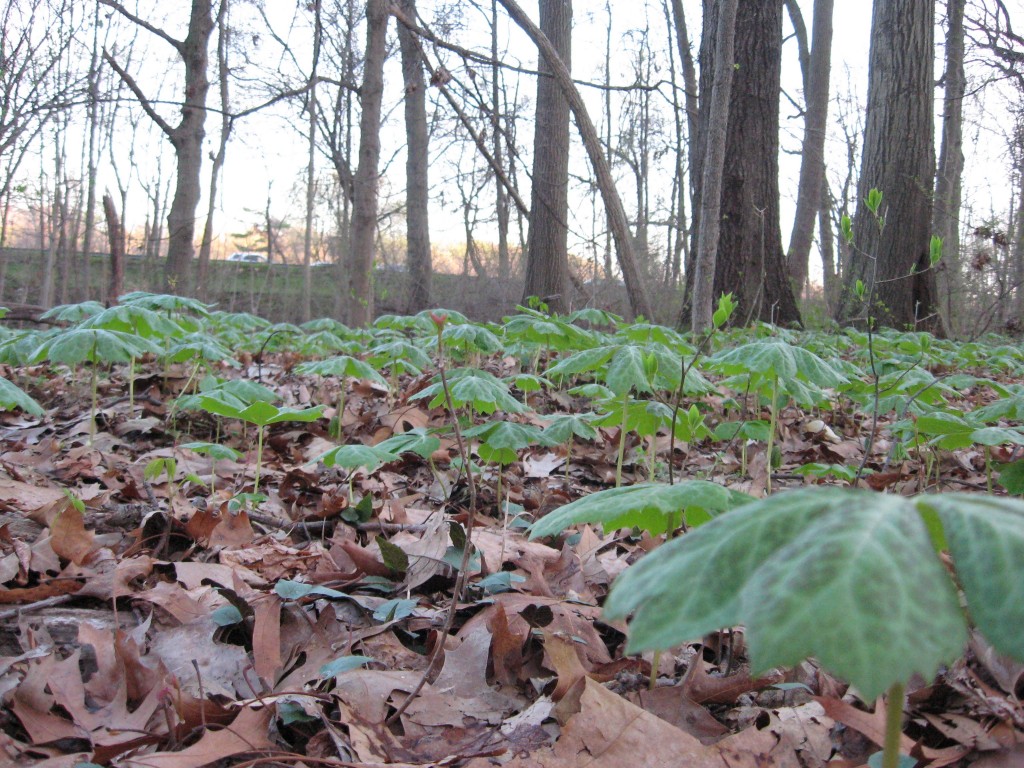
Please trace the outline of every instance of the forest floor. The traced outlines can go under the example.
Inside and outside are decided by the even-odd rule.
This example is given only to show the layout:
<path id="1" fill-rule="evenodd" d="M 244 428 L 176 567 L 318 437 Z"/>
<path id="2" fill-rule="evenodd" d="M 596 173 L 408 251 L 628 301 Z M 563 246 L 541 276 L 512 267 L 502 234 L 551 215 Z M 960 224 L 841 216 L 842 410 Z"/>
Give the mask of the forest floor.
<path id="1" fill-rule="evenodd" d="M 70 768 L 81 764 L 190 768 L 206 765 L 485 766 L 678 766 L 718 768 L 862 766 L 880 749 L 885 720 L 883 700 L 865 701 L 813 660 L 752 675 L 742 628 L 727 629 L 656 655 L 626 655 L 627 624 L 602 618 L 602 603 L 614 579 L 663 539 L 643 532 L 581 525 L 558 536 L 530 539 L 527 525 L 567 503 L 614 485 L 621 448 L 623 486 L 663 478 L 670 460 L 675 478 L 698 477 L 758 497 L 816 483 L 853 484 L 895 494 L 992 489 L 991 461 L 1014 459 L 1014 445 L 910 451 L 893 461 L 897 410 L 873 418 L 848 402 L 826 409 L 787 403 L 775 414 L 776 443 L 722 439 L 719 432 L 672 443 L 664 426 L 648 434 L 605 424 L 567 443 L 513 446 L 514 458 L 494 460 L 502 449 L 477 436 L 471 488 L 447 408 L 421 395 L 437 384 L 436 369 L 389 371 L 386 379 L 302 374 L 297 364 L 327 355 L 235 341 L 236 366 L 211 362 L 208 374 L 267 387 L 291 414 L 325 404 L 309 422 L 279 418 L 260 441 L 256 425 L 175 399 L 196 386 L 192 365 L 147 356 L 129 365 L 7 364 L 0 371 L 38 401 L 42 415 L 9 409 L 0 418 L 0 763 Z M 1024 664 L 1006 659 L 974 633 L 964 656 L 932 678 L 909 684 L 902 747 L 918 766 L 968 765 L 996 768 L 1024 765 Z M 547 386 L 517 395 L 525 408 L 488 417 L 539 427 L 594 406 L 585 393 Z M 946 388 L 943 403 L 965 411 L 997 401 L 1024 380 L 1019 354 L 1014 367 L 957 370 L 998 384 Z M 499 380 L 549 368 L 569 354 L 538 350 L 530 365 L 510 345 L 466 358 Z M 713 429 L 745 394 L 709 367 L 713 392 L 687 397 Z M 439 443 L 381 458 L 335 453 L 333 467 L 318 459 L 339 446 L 372 446 L 400 435 L 435 434 Z M 773 416 L 755 398 L 745 418 L 764 426 Z M 902 366 L 943 380 L 942 362 Z M 471 406 L 463 414 L 481 423 L 488 409 Z M 464 563 L 467 588 L 455 595 Z M 873 474 L 849 478 L 861 464 Z M 463 537 L 473 517 L 468 555 Z"/>

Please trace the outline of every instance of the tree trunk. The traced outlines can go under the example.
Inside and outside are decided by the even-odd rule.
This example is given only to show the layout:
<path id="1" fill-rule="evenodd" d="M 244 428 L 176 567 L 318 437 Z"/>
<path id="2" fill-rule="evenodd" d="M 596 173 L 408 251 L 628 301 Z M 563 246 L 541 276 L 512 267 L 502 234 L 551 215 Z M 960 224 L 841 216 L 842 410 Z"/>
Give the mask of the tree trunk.
<path id="1" fill-rule="evenodd" d="M 350 324 L 357 327 L 366 325 L 373 318 L 373 294 L 371 278 L 375 252 L 378 202 L 378 167 L 380 151 L 380 122 L 383 91 L 383 71 L 386 54 L 386 34 L 389 0 L 368 0 L 366 7 L 367 25 L 367 37 L 363 81 L 360 91 L 361 101 L 359 159 L 353 182 L 353 207 L 349 279 L 349 296 L 348 319 Z"/>
<path id="2" fill-rule="evenodd" d="M 491 100 L 491 126 L 493 137 L 493 153 L 495 165 L 503 166 L 503 131 L 502 120 L 504 111 L 500 98 L 501 91 L 499 87 L 501 70 L 498 55 L 498 21 L 497 0 L 491 0 L 491 56 L 494 63 L 492 67 Z M 510 212 L 508 198 L 503 181 L 496 172 L 495 176 L 496 198 L 496 213 L 498 233 L 498 274 L 503 298 L 507 303 L 510 274 L 510 257 L 508 244 L 509 216 Z"/>
<path id="3" fill-rule="evenodd" d="M 796 211 L 789 243 L 788 270 L 795 293 L 799 296 L 807 282 L 810 252 L 816 217 L 822 201 L 822 186 L 825 176 L 824 147 L 827 124 L 832 37 L 832 23 L 834 0 L 815 0 L 812 25 L 812 37 L 807 66 L 804 71 L 805 117 Z M 787 0 L 787 8 L 796 4 L 792 0 Z"/>
<path id="4" fill-rule="evenodd" d="M 555 48 L 543 33 L 529 18 L 515 0 L 499 0 L 509 15 L 530 37 L 540 50 L 563 94 L 567 99 L 595 174 L 608 214 L 619 261 L 633 314 L 652 318 L 653 314 L 649 298 L 634 255 L 628 223 L 607 159 L 602 152 L 600 139 L 578 90 L 573 83 L 568 69 L 558 56 Z"/>
<path id="5" fill-rule="evenodd" d="M 672 14 L 674 23 L 677 49 L 680 57 L 683 77 L 687 128 L 688 128 L 687 154 L 690 170 L 690 191 L 692 196 L 696 186 L 693 171 L 697 164 L 696 158 L 699 106 L 697 77 L 693 58 L 682 0 L 672 0 Z"/>
<path id="6" fill-rule="evenodd" d="M 875 0 L 872 21 L 866 124 L 854 222 L 855 243 L 844 279 L 844 289 L 839 318 L 844 321 L 865 321 L 900 328 L 913 328 L 940 333 L 944 331 L 938 311 L 935 273 L 929 266 L 932 195 L 935 168 L 933 129 L 934 4 L 917 0 Z M 872 188 L 884 193 L 880 211 L 885 223 L 880 228 L 865 202 Z M 873 303 L 866 308 L 853 290 L 860 279 Z"/>
<path id="7" fill-rule="evenodd" d="M 181 120 L 173 130 L 170 138 L 177 157 L 177 175 L 174 195 L 168 215 L 168 247 L 164 278 L 165 287 L 168 291 L 187 290 L 191 261 L 193 257 L 196 213 L 201 194 L 200 179 L 203 151 L 202 146 L 205 135 L 206 101 L 209 84 L 207 71 L 208 59 L 208 46 L 214 25 L 212 13 L 212 0 L 193 0 L 188 32 L 179 49 L 185 65 L 185 94 Z"/>
<path id="8" fill-rule="evenodd" d="M 536 113 L 529 232 L 523 301 L 532 296 L 541 297 L 553 313 L 563 313 L 569 310 L 571 303 L 567 249 L 569 128 L 570 112 L 568 101 L 551 75 L 554 69 L 545 55 L 539 55 L 538 67 Z M 553 50 L 568 71 L 571 67 L 572 0 L 539 0 L 540 29 L 550 42 Z"/>
<path id="9" fill-rule="evenodd" d="M 196 296 L 205 301 L 211 295 L 208 276 L 212 247 L 213 225 L 217 199 L 219 178 L 226 156 L 226 150 L 233 124 L 230 114 L 229 89 L 229 73 L 227 56 L 230 28 L 227 22 L 227 2 L 223 2 L 217 21 L 218 33 L 217 58 L 218 62 L 218 82 L 221 112 L 221 126 L 218 148 L 212 159 L 207 216 L 202 235 L 196 273 Z"/>
<path id="10" fill-rule="evenodd" d="M 110 270 L 107 294 L 107 306 L 113 305 L 124 291 L 125 232 L 117 212 L 113 199 L 109 194 L 105 194 L 102 201 L 103 209 L 106 220 L 110 253 Z"/>
<path id="11" fill-rule="evenodd" d="M 138 99 L 143 109 L 169 139 L 175 151 L 177 163 L 175 190 L 168 216 L 168 247 L 164 273 L 164 289 L 170 292 L 188 292 L 189 267 L 193 258 L 196 212 L 201 195 L 200 182 L 206 114 L 206 98 L 209 88 L 207 69 L 209 41 L 215 25 L 212 10 L 213 0 L 192 0 L 188 30 L 184 40 L 177 40 L 132 13 L 115 0 L 98 0 L 130 20 L 160 37 L 174 48 L 184 63 L 184 95 L 179 123 L 173 127 L 163 119 L 132 77 L 106 52 L 104 57 Z"/>
<path id="12" fill-rule="evenodd" d="M 303 289 L 301 305 L 301 319 L 304 324 L 312 319 L 312 261 L 316 178 L 315 171 L 317 112 L 316 84 L 322 35 L 321 5 L 319 0 L 314 0 L 309 6 L 314 15 L 314 30 L 313 51 L 306 103 L 308 121 L 307 126 L 307 138 L 306 203 L 303 248 Z"/>
<path id="13" fill-rule="evenodd" d="M 714 50 L 714 58 L 702 58 L 702 78 L 712 86 L 702 88 L 702 102 L 706 107 L 706 117 L 704 121 L 699 195 L 700 199 L 700 225 L 692 285 L 691 327 L 696 332 L 703 332 L 712 325 L 714 279 L 720 238 L 720 223 L 723 180 L 734 66 L 734 43 L 738 11 L 738 0 L 721 0 L 716 5 L 713 25 L 708 23 L 712 19 L 711 6 L 705 1 L 705 33 L 707 44 L 702 43 L 702 49 Z"/>
<path id="14" fill-rule="evenodd" d="M 704 314 L 692 316 L 710 322 L 710 298 L 732 291 L 737 301 L 742 322 L 756 319 L 782 324 L 800 322 L 799 312 L 785 268 L 781 241 L 778 178 L 779 100 L 781 74 L 782 0 L 744 0 L 736 11 L 735 39 L 744 41 L 724 63 L 733 72 L 726 131 L 720 207 L 715 217 L 709 220 L 703 207 L 716 205 L 704 184 L 706 159 L 701 161 L 699 198 L 702 207 L 694 222 L 698 245 L 705 236 L 705 225 L 719 229 L 711 286 L 706 263 L 699 281 L 697 274 L 686 282 L 695 301 L 703 290 Z M 724 3 L 705 2 L 705 23 L 701 52 L 701 91 L 706 94 L 711 90 L 711 78 L 721 75 L 720 59 L 714 47 Z M 709 126 L 714 123 L 708 98 L 701 98 L 700 145 L 704 147 L 704 159 L 710 156 Z"/>
<path id="15" fill-rule="evenodd" d="M 407 145 L 406 175 L 407 269 L 409 279 L 408 310 L 410 314 L 429 308 L 431 301 L 432 261 L 428 214 L 429 192 L 428 168 L 429 156 L 425 87 L 422 54 L 419 41 L 404 24 L 399 23 L 397 27 L 400 46 L 405 93 L 404 103 Z M 416 20 L 416 0 L 400 0 L 399 7 L 407 18 Z"/>
<path id="16" fill-rule="evenodd" d="M 965 51 L 964 20 L 965 0 L 947 0 L 947 28 L 945 52 L 944 96 L 941 140 L 932 215 L 932 233 L 943 239 L 943 259 L 936 268 L 937 294 L 944 303 L 945 323 L 954 331 L 952 295 L 959 273 L 959 220 L 961 196 L 961 185 L 964 162 L 962 147 L 963 102 L 965 91 L 964 55 Z"/>

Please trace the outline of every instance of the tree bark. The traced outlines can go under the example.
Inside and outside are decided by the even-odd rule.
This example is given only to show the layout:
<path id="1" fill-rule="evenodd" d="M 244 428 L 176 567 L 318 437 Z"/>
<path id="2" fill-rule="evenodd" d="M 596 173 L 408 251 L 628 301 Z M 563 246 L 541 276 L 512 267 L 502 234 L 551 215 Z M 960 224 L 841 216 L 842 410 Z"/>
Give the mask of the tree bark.
<path id="1" fill-rule="evenodd" d="M 609 216 L 619 262 L 633 314 L 652 318 L 653 314 L 649 298 L 634 255 L 628 223 L 608 162 L 601 149 L 600 139 L 582 99 L 572 80 L 568 69 L 558 57 L 557 52 L 549 40 L 529 18 L 515 0 L 499 0 L 509 15 L 530 37 L 538 47 L 551 70 L 556 81 L 568 101 L 590 161 Z"/>
<path id="2" fill-rule="evenodd" d="M 164 31 L 144 21 L 113 0 L 98 0 L 163 39 L 175 48 L 184 63 L 184 94 L 180 122 L 173 127 L 162 118 L 131 76 L 117 64 L 113 57 L 105 53 L 105 58 L 132 91 L 146 112 L 168 137 L 176 153 L 177 173 L 174 194 L 168 215 L 168 247 L 164 275 L 164 289 L 170 292 L 187 292 L 189 271 L 194 251 L 195 219 L 200 196 L 200 177 L 202 161 L 202 145 L 205 134 L 206 98 L 209 88 L 207 69 L 209 40 L 215 25 L 212 12 L 212 0 L 192 0 L 188 30 L 185 39 L 176 40 Z"/>
<path id="3" fill-rule="evenodd" d="M 699 290 L 705 291 L 704 300 L 731 291 L 738 304 L 741 323 L 756 319 L 782 324 L 800 324 L 800 315 L 786 270 L 781 241 L 778 177 L 779 99 L 781 84 L 782 0 L 743 0 L 736 12 L 735 39 L 745 41 L 725 63 L 734 71 L 729 103 L 719 212 L 713 221 L 708 220 L 703 208 L 696 208 L 694 226 L 698 246 L 705 234 L 705 223 L 720 229 L 710 294 L 706 267 L 700 281 L 687 277 L 687 295 L 696 298 Z M 712 78 L 720 75 L 719 60 L 714 45 L 723 3 L 706 0 L 701 52 L 701 92 L 710 93 Z M 698 142 L 708 157 L 708 127 L 711 123 L 709 98 L 700 100 L 701 117 Z M 703 206 L 714 206 L 703 185 L 705 158 L 697 172 L 701 187 L 697 196 Z M 704 311 L 707 322 L 711 318 L 706 304 Z"/>
<path id="4" fill-rule="evenodd" d="M 112 197 L 108 194 L 104 194 L 102 201 L 103 209 L 106 220 L 110 253 L 110 270 L 107 294 L 107 306 L 113 305 L 124 291 L 125 234 Z"/>
<path id="5" fill-rule="evenodd" d="M 431 300 L 432 261 L 428 214 L 429 192 L 428 164 L 429 160 L 429 142 L 426 113 L 426 88 L 423 75 L 423 58 L 419 41 L 403 23 L 397 25 L 405 87 L 404 109 L 407 144 L 406 176 L 407 270 L 409 278 L 408 311 L 414 313 L 430 307 Z M 399 7 L 407 18 L 415 20 L 417 15 L 416 0 L 399 0 Z"/>
<path id="6" fill-rule="evenodd" d="M 814 0 L 812 35 L 807 66 L 804 70 L 805 116 L 797 202 L 787 259 L 788 272 L 795 292 L 799 296 L 807 282 L 810 254 L 816 217 L 821 204 L 825 172 L 824 147 L 827 123 L 834 0 Z M 787 8 L 795 5 L 794 0 L 787 0 Z"/>
<path id="7" fill-rule="evenodd" d="M 569 127 L 570 111 L 568 102 L 552 76 L 553 68 L 546 56 L 540 54 L 538 64 L 537 95 L 529 230 L 523 302 L 532 296 L 540 296 L 554 313 L 567 313 L 571 304 L 567 248 Z M 571 65 L 572 0 L 539 0 L 540 30 L 550 42 L 553 52 L 569 72 Z"/>
<path id="8" fill-rule="evenodd" d="M 963 105 L 966 84 L 964 64 L 965 46 L 964 16 L 966 0 L 947 0 L 947 27 L 945 51 L 944 94 L 941 140 L 932 215 L 932 233 L 943 239 L 943 259 L 936 268 L 936 284 L 940 301 L 944 301 L 945 323 L 953 330 L 952 294 L 959 274 L 959 255 L 960 241 L 959 222 L 962 174 L 964 169 L 964 157 L 962 149 Z"/>
<path id="9" fill-rule="evenodd" d="M 213 229 L 220 173 L 226 158 L 226 151 L 233 125 L 230 113 L 229 88 L 229 72 L 227 58 L 230 28 L 227 22 L 228 2 L 223 2 L 217 19 L 218 35 L 217 53 L 218 71 L 218 84 L 221 113 L 220 135 L 217 152 L 213 156 L 210 176 L 207 215 L 202 234 L 196 272 L 196 296 L 205 301 L 209 296 L 209 265 L 212 249 Z"/>
<path id="10" fill-rule="evenodd" d="M 714 281 L 720 236 L 720 218 L 725 157 L 728 135 L 731 93 L 734 68 L 734 40 L 738 11 L 738 0 L 720 0 L 714 27 L 705 23 L 705 34 L 713 29 L 714 63 L 703 60 L 702 67 L 711 73 L 711 87 L 702 89 L 707 110 L 707 117 L 704 130 L 703 155 L 700 188 L 700 230 L 697 242 L 697 252 L 694 266 L 691 321 L 693 331 L 699 333 L 709 328 L 712 322 Z M 710 17 L 708 3 L 705 3 L 705 17 Z"/>
<path id="11" fill-rule="evenodd" d="M 934 4 L 917 0 L 876 0 L 873 6 L 866 122 L 854 224 L 854 246 L 844 278 L 844 291 L 838 314 L 841 321 L 867 321 L 886 326 L 945 332 L 937 308 L 935 271 L 929 268 L 930 234 L 935 166 L 933 128 L 934 80 Z M 865 202 L 872 188 L 884 193 L 880 212 L 885 224 L 880 228 Z M 853 290 L 860 279 L 873 303 L 866 308 Z"/>
<path id="12" fill-rule="evenodd" d="M 378 169 L 380 150 L 380 123 L 383 92 L 383 71 L 386 54 L 386 34 L 389 0 L 368 0 L 366 5 L 367 37 L 361 97 L 360 138 L 357 169 L 353 179 L 353 208 L 349 273 L 349 295 L 348 318 L 350 324 L 357 327 L 366 325 L 373 317 L 373 292 L 371 280 L 375 251 L 378 203 Z"/>

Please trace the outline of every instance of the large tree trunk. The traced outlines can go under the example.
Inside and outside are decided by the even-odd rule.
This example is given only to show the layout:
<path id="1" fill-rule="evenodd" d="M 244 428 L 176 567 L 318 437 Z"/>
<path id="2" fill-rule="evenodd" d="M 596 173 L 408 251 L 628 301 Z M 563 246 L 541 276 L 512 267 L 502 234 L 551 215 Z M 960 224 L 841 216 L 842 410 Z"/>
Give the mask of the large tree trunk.
<path id="1" fill-rule="evenodd" d="M 844 279 L 844 291 L 839 318 L 844 321 L 866 321 L 891 327 L 944 331 L 937 310 L 935 271 L 929 268 L 932 193 L 935 167 L 933 129 L 934 77 L 934 3 L 917 0 L 875 0 L 872 21 L 866 124 L 854 222 L 855 243 Z M 865 202 L 871 189 L 881 190 L 884 226 L 880 228 Z M 853 290 L 860 279 L 873 303 L 866 308 Z"/>
<path id="2" fill-rule="evenodd" d="M 937 294 L 945 304 L 943 308 L 947 327 L 955 331 L 953 320 L 952 295 L 959 277 L 959 222 L 962 176 L 964 165 L 962 146 L 963 101 L 965 92 L 964 56 L 965 52 L 964 20 L 965 0 L 947 0 L 947 28 L 945 52 L 944 96 L 941 140 L 932 215 L 932 232 L 943 239 L 943 258 L 936 271 Z"/>
<path id="3" fill-rule="evenodd" d="M 795 292 L 799 296 L 807 282 L 810 252 L 816 217 L 820 207 L 825 176 L 824 147 L 827 123 L 834 0 L 815 0 L 812 25 L 812 38 L 809 48 L 806 67 L 802 67 L 805 97 L 804 129 L 796 211 L 789 243 L 788 270 Z M 794 0 L 786 0 L 792 15 L 797 16 L 799 12 Z"/>
<path id="4" fill-rule="evenodd" d="M 177 162 L 177 174 L 174 194 L 168 216 L 168 247 L 164 275 L 164 288 L 171 292 L 187 292 L 190 266 L 194 251 L 195 219 L 200 196 L 200 176 L 205 132 L 206 100 L 209 84 L 207 71 L 209 42 L 214 26 L 211 0 L 192 0 L 188 31 L 184 40 L 177 40 L 132 13 L 115 0 L 98 0 L 122 15 L 157 35 L 174 47 L 184 64 L 184 96 L 179 124 L 173 127 L 163 119 L 132 77 L 107 52 L 103 56 L 134 94 L 145 111 L 168 137 L 175 151 Z"/>
<path id="5" fill-rule="evenodd" d="M 636 261 L 627 219 L 607 159 L 602 152 L 600 139 L 578 90 L 573 83 L 568 67 L 562 62 L 550 40 L 529 18 L 515 0 L 499 0 L 509 15 L 530 37 L 540 50 L 564 96 L 568 101 L 590 161 L 607 211 L 632 312 L 652 319 L 653 314 L 647 291 Z"/>
<path id="6" fill-rule="evenodd" d="M 702 332 L 711 326 L 713 309 L 713 284 L 721 235 L 720 226 L 723 181 L 733 75 L 734 45 L 739 0 L 722 0 L 714 9 L 714 25 L 710 25 L 712 6 L 705 2 L 704 50 L 715 55 L 702 58 L 701 77 L 706 81 L 701 90 L 705 116 L 702 131 L 699 191 L 700 224 L 692 282 L 691 328 L 696 332 Z"/>
<path id="7" fill-rule="evenodd" d="M 196 272 L 196 296 L 205 301 L 210 296 L 209 275 L 209 265 L 212 249 L 213 229 L 220 173 L 226 158 L 226 151 L 233 124 L 230 114 L 229 87 L 229 73 L 227 56 L 230 28 L 227 22 L 228 3 L 224 2 L 221 7 L 217 20 L 218 34 L 217 54 L 218 68 L 218 83 L 221 113 L 220 135 L 217 152 L 213 155 L 209 186 L 209 198 L 207 202 L 207 215 L 201 240 Z"/>
<path id="8" fill-rule="evenodd" d="M 568 101 L 552 77 L 553 68 L 545 56 L 539 55 L 529 236 L 523 300 L 531 296 L 540 296 L 553 312 L 562 313 L 569 310 L 571 303 L 567 249 L 569 129 L 570 111 Z M 571 70 L 572 0 L 539 0 L 540 29 L 567 70 Z"/>
<path id="9" fill-rule="evenodd" d="M 407 179 L 406 202 L 407 237 L 407 263 L 409 280 L 408 311 L 414 313 L 429 307 L 431 303 L 432 262 L 428 212 L 429 192 L 428 169 L 428 136 L 422 54 L 419 41 L 403 23 L 397 25 L 400 45 L 405 93 L 405 117 L 407 144 Z M 408 19 L 416 20 L 416 0 L 399 0 L 399 8 Z"/>
<path id="10" fill-rule="evenodd" d="M 719 215 L 711 221 L 702 210 L 695 222 L 698 245 L 705 234 L 705 226 L 721 227 L 714 267 L 713 297 L 731 291 L 737 300 L 740 318 L 745 322 L 756 319 L 782 324 L 800 322 L 799 312 L 786 270 L 781 241 L 778 177 L 779 108 L 782 32 L 782 0 L 745 0 L 739 4 L 735 24 L 735 39 L 744 41 L 723 64 L 734 70 L 730 99 Z M 721 1 L 706 0 L 704 33 L 701 50 L 701 92 L 707 94 L 711 88 L 711 78 L 719 73 L 719 59 L 712 43 L 718 31 Z M 711 120 L 709 99 L 701 98 L 700 146 L 708 147 L 706 133 Z M 695 300 L 700 290 L 707 291 L 706 278 L 687 280 Z M 702 205 L 712 205 L 702 180 L 698 196 Z M 705 178 L 703 166 L 699 179 Z"/>
<path id="11" fill-rule="evenodd" d="M 348 318 L 350 325 L 365 326 L 373 318 L 373 292 L 371 278 L 374 259 L 378 204 L 378 169 L 380 150 L 380 121 L 383 92 L 383 71 L 386 54 L 386 34 L 389 0 L 368 0 L 366 8 L 367 24 L 367 38 L 362 86 L 360 90 L 361 104 L 359 157 L 357 169 L 353 179 L 353 209 L 349 274 L 349 295 Z"/>
<path id="12" fill-rule="evenodd" d="M 196 213 L 201 194 L 200 179 L 203 151 L 202 145 L 205 134 L 206 100 L 209 84 L 207 72 L 208 60 L 208 46 L 214 25 L 212 13 L 212 0 L 193 0 L 188 33 L 181 44 L 180 53 L 185 65 L 185 95 L 181 119 L 170 136 L 177 158 L 177 177 L 174 195 L 168 215 L 168 248 L 164 279 L 165 287 L 169 292 L 187 290 L 190 266 L 193 257 Z"/>

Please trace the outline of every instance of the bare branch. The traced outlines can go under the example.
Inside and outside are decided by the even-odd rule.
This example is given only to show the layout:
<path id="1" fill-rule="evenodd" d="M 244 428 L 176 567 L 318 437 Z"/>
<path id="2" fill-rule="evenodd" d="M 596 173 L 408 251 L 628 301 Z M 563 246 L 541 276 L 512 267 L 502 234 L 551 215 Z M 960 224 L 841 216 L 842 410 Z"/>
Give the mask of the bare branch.
<path id="1" fill-rule="evenodd" d="M 132 76 L 123 69 L 114 59 L 108 51 L 104 49 L 103 58 L 119 76 L 124 83 L 134 94 L 145 112 L 170 139 L 174 139 L 174 130 L 154 108 Z"/>
<path id="2" fill-rule="evenodd" d="M 106 5 L 134 23 L 142 27 L 153 34 L 161 38 L 174 47 L 180 55 L 184 56 L 184 43 L 172 37 L 168 33 L 129 11 L 122 5 L 114 0 L 98 0 L 102 5 Z"/>

